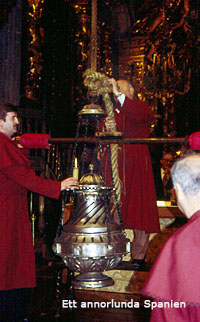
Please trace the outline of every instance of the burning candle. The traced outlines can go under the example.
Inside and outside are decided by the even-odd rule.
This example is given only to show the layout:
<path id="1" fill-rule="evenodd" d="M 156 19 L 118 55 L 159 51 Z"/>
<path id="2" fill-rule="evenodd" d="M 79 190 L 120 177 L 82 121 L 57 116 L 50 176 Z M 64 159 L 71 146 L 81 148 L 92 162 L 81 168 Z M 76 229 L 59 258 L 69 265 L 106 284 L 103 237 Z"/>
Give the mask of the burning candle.
<path id="1" fill-rule="evenodd" d="M 75 160 L 73 170 L 73 177 L 78 180 L 79 178 L 79 171 L 77 159 L 76 157 Z"/>

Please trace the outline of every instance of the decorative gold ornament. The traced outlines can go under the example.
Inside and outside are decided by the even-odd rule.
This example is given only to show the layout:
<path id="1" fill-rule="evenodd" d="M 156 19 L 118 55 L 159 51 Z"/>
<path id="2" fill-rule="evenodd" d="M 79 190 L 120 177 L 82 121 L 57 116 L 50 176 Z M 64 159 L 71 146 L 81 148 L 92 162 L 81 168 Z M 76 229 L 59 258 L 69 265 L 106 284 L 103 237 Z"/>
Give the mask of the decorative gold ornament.
<path id="1" fill-rule="evenodd" d="M 40 97 L 40 92 L 41 72 L 43 67 L 42 46 L 44 39 L 44 29 L 40 25 L 40 20 L 42 15 L 43 7 L 44 0 L 28 0 L 29 8 L 28 17 L 28 21 L 29 27 L 28 29 L 31 40 L 29 44 L 28 50 L 30 54 L 29 61 L 29 71 L 26 78 L 26 87 L 25 89 L 26 97 L 33 100 L 38 100 Z"/>

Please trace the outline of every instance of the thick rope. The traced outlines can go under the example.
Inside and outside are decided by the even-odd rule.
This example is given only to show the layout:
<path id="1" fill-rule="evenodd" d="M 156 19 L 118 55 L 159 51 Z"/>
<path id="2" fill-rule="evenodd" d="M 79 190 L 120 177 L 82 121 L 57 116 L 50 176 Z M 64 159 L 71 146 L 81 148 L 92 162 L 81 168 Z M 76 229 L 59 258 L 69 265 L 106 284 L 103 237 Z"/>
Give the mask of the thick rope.
<path id="1" fill-rule="evenodd" d="M 91 48 L 90 52 L 91 58 L 91 69 L 92 71 L 96 71 L 97 63 L 97 0 L 92 0 L 92 10 L 91 27 Z"/>
<path id="2" fill-rule="evenodd" d="M 106 108 L 107 115 L 113 118 L 114 119 L 113 103 L 112 102 L 109 93 L 113 92 L 112 91 L 112 87 L 108 81 L 108 77 L 103 74 L 87 69 L 83 76 L 84 76 L 84 84 L 89 90 L 90 96 L 97 96 L 102 95 Z M 117 201 L 120 202 L 121 192 L 121 182 L 119 177 L 118 168 L 118 145 L 116 144 L 111 144 L 111 160 L 115 190 L 116 188 Z M 115 125 L 114 131 L 116 131 L 116 127 Z"/>

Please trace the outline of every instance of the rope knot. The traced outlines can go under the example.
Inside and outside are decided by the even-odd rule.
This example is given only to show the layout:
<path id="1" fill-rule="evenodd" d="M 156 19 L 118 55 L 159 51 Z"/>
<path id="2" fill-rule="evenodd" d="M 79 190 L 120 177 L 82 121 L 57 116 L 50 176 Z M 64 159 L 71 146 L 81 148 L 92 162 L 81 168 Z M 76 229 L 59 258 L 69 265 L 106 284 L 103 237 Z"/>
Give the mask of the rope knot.
<path id="1" fill-rule="evenodd" d="M 108 77 L 103 74 L 96 72 L 92 71 L 91 69 L 87 69 L 85 73 L 83 74 L 84 80 L 84 85 L 89 89 L 91 97 L 92 96 L 97 96 L 101 95 L 103 96 L 108 93 L 111 93 L 112 91 L 112 87 L 108 81 Z"/>

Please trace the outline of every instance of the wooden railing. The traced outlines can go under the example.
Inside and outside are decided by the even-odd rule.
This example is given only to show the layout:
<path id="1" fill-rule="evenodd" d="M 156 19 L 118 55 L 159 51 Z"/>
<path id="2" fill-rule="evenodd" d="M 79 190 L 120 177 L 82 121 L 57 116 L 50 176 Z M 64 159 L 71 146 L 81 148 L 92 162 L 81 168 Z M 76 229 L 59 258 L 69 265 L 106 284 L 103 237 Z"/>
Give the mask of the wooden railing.
<path id="1" fill-rule="evenodd" d="M 102 137 L 98 138 L 94 137 L 80 138 L 74 139 L 76 138 L 51 138 L 48 143 L 55 144 L 63 144 L 74 143 L 75 141 L 79 143 L 98 143 L 100 139 L 101 144 L 102 143 L 109 144 L 186 144 L 187 142 L 187 138 L 125 138 L 121 138 L 112 136 L 108 136 L 106 137 Z"/>

